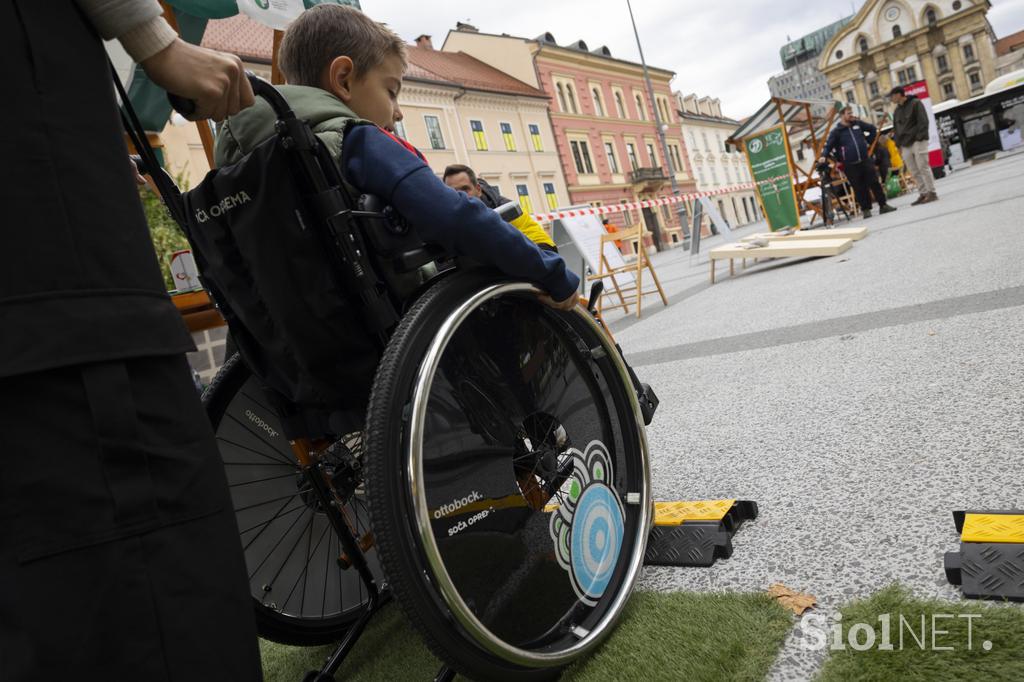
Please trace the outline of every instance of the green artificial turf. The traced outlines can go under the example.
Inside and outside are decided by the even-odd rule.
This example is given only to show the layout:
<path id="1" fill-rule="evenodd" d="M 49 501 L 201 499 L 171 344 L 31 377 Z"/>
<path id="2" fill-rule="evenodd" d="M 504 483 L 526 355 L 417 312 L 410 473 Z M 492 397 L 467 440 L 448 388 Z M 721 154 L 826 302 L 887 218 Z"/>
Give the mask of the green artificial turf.
<path id="1" fill-rule="evenodd" d="M 763 680 L 793 622 L 792 616 L 764 594 L 708 594 L 639 592 L 633 595 L 617 631 L 593 656 L 570 667 L 561 679 L 571 682 L 642 680 L 647 681 L 687 679 L 692 681 Z M 378 614 L 335 677 L 340 681 L 431 680 L 441 666 L 407 625 L 397 608 L 391 605 Z M 261 641 L 261 645 L 266 682 L 298 682 L 306 671 L 320 666 L 332 647 L 298 648 Z"/>
<path id="2" fill-rule="evenodd" d="M 842 617 L 844 650 L 831 650 L 818 682 L 876 681 L 880 682 L 901 681 L 1003 680 L 1018 682 L 1024 679 L 1024 609 L 1006 604 L 991 605 L 980 601 L 954 602 L 916 599 L 900 586 L 892 586 L 866 599 L 852 602 L 841 609 Z M 876 631 L 876 645 L 864 651 L 855 650 L 849 646 L 849 627 L 858 623 L 870 624 Z M 889 614 L 891 651 L 878 649 L 882 628 L 879 618 L 880 614 Z M 857 642 L 861 647 L 867 642 L 868 636 L 861 628 Z M 952 650 L 932 650 L 933 628 L 937 647 L 952 647 Z M 925 636 L 922 637 L 921 615 L 925 616 Z M 828 632 L 828 647 L 833 644 L 833 634 Z M 971 628 L 971 641 L 968 649 L 968 624 Z M 985 650 L 984 641 L 991 641 L 991 649 Z M 902 648 L 900 641 L 901 630 L 903 635 Z M 919 644 L 924 639 L 924 651 Z"/>

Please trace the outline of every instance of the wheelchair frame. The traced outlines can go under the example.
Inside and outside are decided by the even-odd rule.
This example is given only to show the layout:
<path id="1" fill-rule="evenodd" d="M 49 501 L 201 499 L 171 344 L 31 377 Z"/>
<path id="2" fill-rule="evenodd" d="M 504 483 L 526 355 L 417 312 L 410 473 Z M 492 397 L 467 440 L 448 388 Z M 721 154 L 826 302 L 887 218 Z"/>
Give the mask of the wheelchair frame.
<path id="1" fill-rule="evenodd" d="M 309 201 L 327 230 L 316 231 L 326 241 L 325 252 L 333 262 L 332 270 L 342 289 L 358 297 L 365 324 L 383 348 L 388 340 L 387 331 L 399 321 L 399 314 L 387 291 L 376 285 L 381 281 L 359 229 L 352 222 L 359 218 L 389 219 L 384 213 L 353 208 L 341 190 L 341 175 L 324 147 L 305 123 L 297 118 L 275 87 L 249 74 L 254 93 L 269 102 L 277 118 L 275 129 L 285 149 L 294 153 L 307 183 L 316 191 Z M 319 671 L 310 671 L 304 682 L 324 682 L 331 680 L 375 613 L 392 598 L 391 590 L 384 580 L 379 585 L 370 568 L 361 542 L 343 508 L 355 490 L 339 490 L 336 481 L 344 478 L 327 469 L 323 455 L 332 442 L 313 439 L 299 425 L 316 421 L 292 410 L 296 407 L 267 387 L 268 395 L 282 412 L 284 431 L 301 471 L 318 500 L 351 565 L 355 568 L 369 596 L 339 643 Z M 440 587 L 445 596 L 463 607 L 454 611 L 462 626 L 478 636 L 493 652 L 530 667 L 567 660 L 592 639 L 586 637 L 570 650 L 559 655 L 533 654 L 497 641 L 466 607 L 439 560 L 433 536 L 424 531 L 421 538 L 439 576 L 443 576 Z M 181 193 L 159 164 L 116 74 L 114 75 L 124 106 L 121 112 L 125 128 L 141 157 L 140 172 L 150 174 L 173 218 L 188 235 L 184 203 Z M 593 308 L 601 293 L 598 282 L 587 305 L 590 315 L 582 315 L 605 337 L 624 386 L 634 388 L 636 416 L 648 425 L 659 402 L 648 385 L 641 384 Z M 400 254 L 396 260 L 403 268 L 414 269 L 439 258 L 443 252 L 426 244 Z M 442 350 L 457 326 L 453 322 L 435 339 L 428 361 L 436 368 Z M 627 601 L 630 590 L 621 590 L 601 622 L 613 622 Z M 416 506 L 421 528 L 430 528 L 426 501 L 417 499 Z M 416 385 L 416 395 L 425 395 L 430 389 L 430 373 L 424 373 Z M 414 434 L 423 431 L 423 400 L 418 411 L 413 412 Z M 628 583 L 632 585 L 642 565 L 642 550 L 628 573 Z M 450 680 L 456 673 L 444 664 L 434 680 Z M 509 291 L 536 290 L 528 285 L 503 285 Z M 642 497 L 649 499 L 649 479 L 643 484 Z M 644 453 L 646 442 L 641 427 L 639 436 Z M 471 301 L 466 303 L 464 316 L 472 309 Z M 216 292 L 210 292 L 216 305 Z"/>

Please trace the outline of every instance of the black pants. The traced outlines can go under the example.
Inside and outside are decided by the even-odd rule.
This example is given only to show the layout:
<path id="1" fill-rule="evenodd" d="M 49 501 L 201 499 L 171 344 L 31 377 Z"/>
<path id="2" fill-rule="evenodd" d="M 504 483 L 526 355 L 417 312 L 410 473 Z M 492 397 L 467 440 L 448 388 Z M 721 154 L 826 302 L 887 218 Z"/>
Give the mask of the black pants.
<path id="1" fill-rule="evenodd" d="M 191 381 L 183 355 L 75 366 L 0 379 L 0 584 L 7 586 L 0 591 L 0 680 L 11 682 L 58 679 L 175 681 L 214 680 L 253 682 L 262 678 L 252 605 L 234 514 L 215 442 Z"/>
<path id="2" fill-rule="evenodd" d="M 844 171 L 852 187 L 857 201 L 861 208 L 866 211 L 871 209 L 872 203 L 871 197 L 873 193 L 881 207 L 886 205 L 886 199 L 879 180 L 873 161 L 869 160 L 861 163 L 847 163 L 844 167 Z"/>

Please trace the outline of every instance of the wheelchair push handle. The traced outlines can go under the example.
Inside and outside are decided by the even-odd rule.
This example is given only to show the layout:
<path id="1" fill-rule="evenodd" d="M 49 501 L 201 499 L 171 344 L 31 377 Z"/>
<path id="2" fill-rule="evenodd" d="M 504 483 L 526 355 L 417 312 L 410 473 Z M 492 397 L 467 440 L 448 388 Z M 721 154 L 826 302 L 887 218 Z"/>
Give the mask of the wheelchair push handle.
<path id="1" fill-rule="evenodd" d="M 294 116 L 291 111 L 290 107 L 274 86 L 248 70 L 246 76 L 255 95 L 266 100 L 274 111 L 278 118 L 286 118 Z M 167 93 L 168 100 L 174 110 L 187 118 L 195 114 L 196 108 L 196 101 L 171 93 Z"/>

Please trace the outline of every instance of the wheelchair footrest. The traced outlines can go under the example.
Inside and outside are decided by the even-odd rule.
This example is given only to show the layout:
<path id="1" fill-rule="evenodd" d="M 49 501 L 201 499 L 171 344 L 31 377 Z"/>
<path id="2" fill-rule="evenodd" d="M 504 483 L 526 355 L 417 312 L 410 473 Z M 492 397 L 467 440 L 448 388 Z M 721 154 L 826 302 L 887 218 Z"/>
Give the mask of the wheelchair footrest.
<path id="1" fill-rule="evenodd" d="M 757 502 L 730 499 L 682 502 L 656 502 L 654 526 L 650 532 L 645 558 L 645 565 L 689 567 L 710 567 L 719 558 L 729 558 L 733 553 L 732 536 L 745 521 L 756 518 L 758 513 Z"/>

